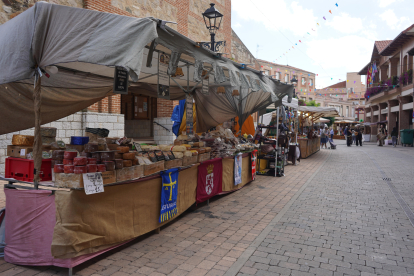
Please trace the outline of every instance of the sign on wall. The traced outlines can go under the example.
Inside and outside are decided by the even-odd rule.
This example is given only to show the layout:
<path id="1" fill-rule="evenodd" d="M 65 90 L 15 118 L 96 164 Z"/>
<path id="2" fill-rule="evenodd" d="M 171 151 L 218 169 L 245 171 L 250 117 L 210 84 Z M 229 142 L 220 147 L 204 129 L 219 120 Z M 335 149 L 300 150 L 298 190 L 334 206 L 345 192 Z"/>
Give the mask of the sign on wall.
<path id="1" fill-rule="evenodd" d="M 116 94 L 128 94 L 128 87 L 129 71 L 122 67 L 120 67 L 116 66 L 114 72 L 114 82 L 113 93 Z"/>
<path id="2" fill-rule="evenodd" d="M 186 96 L 185 111 L 186 109 L 186 133 L 187 135 L 191 135 L 194 134 L 193 123 L 193 96 L 187 93 Z"/>
<path id="3" fill-rule="evenodd" d="M 170 56 L 162 53 L 159 53 L 158 64 L 158 86 L 157 90 L 158 98 L 168 99 L 169 101 L 170 97 L 169 87 L 170 85 L 170 77 L 167 72 L 170 59 Z"/>

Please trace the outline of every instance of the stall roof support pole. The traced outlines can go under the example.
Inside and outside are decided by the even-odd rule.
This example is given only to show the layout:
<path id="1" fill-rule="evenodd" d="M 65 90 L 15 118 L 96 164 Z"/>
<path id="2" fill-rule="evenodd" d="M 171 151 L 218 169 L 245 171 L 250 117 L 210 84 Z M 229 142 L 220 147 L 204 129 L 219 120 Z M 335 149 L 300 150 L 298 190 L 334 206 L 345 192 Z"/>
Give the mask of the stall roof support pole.
<path id="1" fill-rule="evenodd" d="M 35 84 L 33 96 L 34 102 L 35 123 L 34 140 L 33 154 L 34 160 L 34 185 L 37 190 L 40 179 L 40 175 L 42 160 L 42 140 L 40 131 L 41 121 L 41 103 L 42 105 L 41 96 L 41 79 L 40 74 L 36 70 L 35 79 Z"/>
<path id="2" fill-rule="evenodd" d="M 278 125 L 279 127 L 279 105 L 276 110 L 277 110 L 277 114 L 276 129 L 276 145 L 275 149 L 276 147 L 275 162 L 275 175 L 274 175 L 276 178 L 277 174 L 277 168 L 278 152 L 279 148 L 278 144 L 279 132 Z"/>

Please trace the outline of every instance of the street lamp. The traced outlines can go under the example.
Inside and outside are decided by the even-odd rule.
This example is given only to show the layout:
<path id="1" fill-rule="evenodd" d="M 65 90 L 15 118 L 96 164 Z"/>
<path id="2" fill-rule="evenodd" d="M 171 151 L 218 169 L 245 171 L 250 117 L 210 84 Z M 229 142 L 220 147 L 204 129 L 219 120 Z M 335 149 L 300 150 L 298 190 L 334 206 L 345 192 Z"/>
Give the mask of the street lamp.
<path id="1" fill-rule="evenodd" d="M 215 35 L 218 30 L 219 30 L 223 16 L 215 7 L 215 3 L 211 3 L 209 8 L 202 14 L 205 22 L 205 24 L 210 33 L 211 37 L 211 41 L 210 50 L 214 51 L 218 51 L 218 48 L 221 44 L 225 44 L 221 41 L 216 43 L 215 40 Z M 209 43 L 204 43 L 205 47 Z"/>
<path id="2" fill-rule="evenodd" d="M 293 98 L 296 98 L 295 90 L 296 84 L 297 86 L 298 80 L 294 77 L 296 76 L 293 76 L 293 80 L 292 78 L 290 82 L 294 85 Z"/>

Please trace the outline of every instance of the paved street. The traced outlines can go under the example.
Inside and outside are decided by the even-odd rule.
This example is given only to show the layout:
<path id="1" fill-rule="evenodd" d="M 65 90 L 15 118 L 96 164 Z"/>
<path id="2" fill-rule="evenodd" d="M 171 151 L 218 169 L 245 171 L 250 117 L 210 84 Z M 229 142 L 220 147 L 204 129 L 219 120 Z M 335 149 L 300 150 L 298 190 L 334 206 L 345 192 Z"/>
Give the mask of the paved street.
<path id="1" fill-rule="evenodd" d="M 73 269 L 77 275 L 112 275 L 116 276 L 139 275 L 161 276 L 166 275 L 363 275 L 414 275 L 414 228 L 409 219 L 414 206 L 414 148 L 377 147 L 373 144 L 367 144 L 362 147 L 346 147 L 343 142 L 339 142 L 336 150 L 323 150 L 301 162 L 300 166 L 287 166 L 285 178 L 277 178 L 258 176 L 256 181 L 237 192 L 216 198 L 207 207 L 204 203 L 163 228 L 160 234 L 149 234 L 135 242 L 87 262 Z M 67 270 L 54 267 L 25 267 L 12 265 L 0 260 L 0 275 L 36 275 L 67 274 Z"/>

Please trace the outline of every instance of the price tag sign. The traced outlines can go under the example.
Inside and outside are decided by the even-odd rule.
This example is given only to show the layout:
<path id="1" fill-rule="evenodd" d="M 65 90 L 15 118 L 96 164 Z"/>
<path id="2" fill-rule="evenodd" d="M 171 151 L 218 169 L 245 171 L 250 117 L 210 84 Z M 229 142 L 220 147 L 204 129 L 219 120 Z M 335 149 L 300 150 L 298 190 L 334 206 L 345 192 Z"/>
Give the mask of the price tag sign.
<path id="1" fill-rule="evenodd" d="M 84 189 L 86 194 L 88 195 L 93 194 L 100 193 L 104 192 L 103 181 L 102 174 L 101 172 L 98 172 L 94 173 L 87 173 L 83 174 Z"/>
<path id="2" fill-rule="evenodd" d="M 113 93 L 116 94 L 128 94 L 128 84 L 129 74 L 128 70 L 127 70 L 122 67 L 120 67 L 116 66 L 114 72 L 114 84 Z"/>

